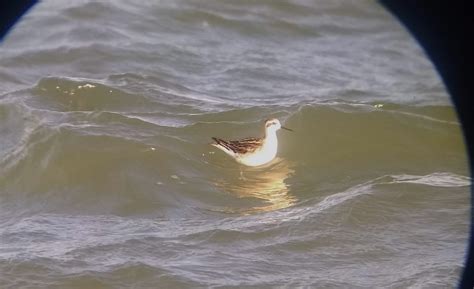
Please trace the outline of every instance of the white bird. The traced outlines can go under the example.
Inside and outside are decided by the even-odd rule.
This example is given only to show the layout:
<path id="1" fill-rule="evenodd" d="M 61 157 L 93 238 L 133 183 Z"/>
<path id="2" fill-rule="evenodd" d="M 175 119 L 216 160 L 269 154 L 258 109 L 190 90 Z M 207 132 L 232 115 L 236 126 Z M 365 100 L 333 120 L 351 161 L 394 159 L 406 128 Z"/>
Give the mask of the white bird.
<path id="1" fill-rule="evenodd" d="M 277 154 L 278 146 L 278 141 L 276 133 L 280 128 L 291 131 L 291 129 L 281 126 L 279 119 L 270 119 L 265 121 L 265 134 L 263 138 L 247 138 L 239 140 L 232 140 L 228 141 L 218 138 L 212 137 L 215 143 L 210 144 L 220 149 L 240 163 L 247 166 L 258 166 L 263 165 L 273 160 Z"/>

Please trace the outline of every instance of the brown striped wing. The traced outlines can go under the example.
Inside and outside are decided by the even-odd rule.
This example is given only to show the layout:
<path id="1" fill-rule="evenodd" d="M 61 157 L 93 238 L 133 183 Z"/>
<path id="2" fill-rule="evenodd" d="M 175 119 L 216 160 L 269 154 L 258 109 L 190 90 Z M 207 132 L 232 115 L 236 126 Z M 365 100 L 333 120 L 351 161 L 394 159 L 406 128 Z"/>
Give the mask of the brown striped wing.
<path id="1" fill-rule="evenodd" d="M 261 146 L 263 142 L 263 139 L 259 138 L 247 138 L 239 140 L 234 140 L 228 141 L 221 139 L 217 138 L 213 138 L 214 141 L 218 144 L 234 152 L 239 154 L 243 154 L 251 152 L 253 152 Z"/>

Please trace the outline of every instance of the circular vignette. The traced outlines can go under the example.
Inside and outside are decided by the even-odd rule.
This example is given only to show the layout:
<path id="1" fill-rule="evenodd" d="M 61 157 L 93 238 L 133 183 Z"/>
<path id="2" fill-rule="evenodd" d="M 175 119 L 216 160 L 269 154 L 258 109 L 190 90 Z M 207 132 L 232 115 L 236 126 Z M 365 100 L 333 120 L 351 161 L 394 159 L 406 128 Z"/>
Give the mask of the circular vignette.
<path id="1" fill-rule="evenodd" d="M 420 44 L 430 59 L 434 64 L 446 87 L 456 108 L 457 113 L 462 125 L 470 166 L 471 181 L 473 177 L 472 169 L 474 158 L 473 145 L 474 139 L 472 104 L 473 86 L 471 78 L 473 74 L 473 65 L 472 57 L 474 49 L 471 40 L 473 33 L 474 22 L 471 15 L 466 12 L 472 10 L 472 2 L 462 1 L 455 3 L 442 2 L 383 0 L 381 2 L 408 30 Z M 474 210 L 471 202 L 471 212 L 470 239 L 463 272 L 457 288 L 474 288 L 474 283 L 473 216 Z M 474 196 L 471 182 L 471 200 Z"/>
<path id="2" fill-rule="evenodd" d="M 473 33 L 474 21 L 466 11 L 472 11 L 472 2 L 466 1 L 456 3 L 440 2 L 430 2 L 387 0 L 380 1 L 402 23 L 420 44 L 430 59 L 434 64 L 446 87 L 451 97 L 463 127 L 464 136 L 470 165 L 471 180 L 474 176 L 472 170 L 474 158 L 473 146 L 474 138 L 472 105 L 471 96 L 474 95 L 470 77 L 474 75 L 472 57 L 474 49 L 471 40 Z M 14 1 L 0 1 L 0 45 L 8 32 L 20 18 L 38 2 L 37 0 L 18 0 Z M 474 229 L 473 222 L 474 209 L 471 202 L 471 235 L 464 268 L 457 288 L 474 288 L 474 252 L 473 248 L 474 242 L 473 233 Z M 471 201 L 474 195 L 471 185 Z"/>
<path id="3" fill-rule="evenodd" d="M 32 7 L 39 1 L 36 0 L 18 0 L 14 1 L 0 1 L 0 42 L 4 40 L 4 38 L 8 32 L 19 19 Z"/>

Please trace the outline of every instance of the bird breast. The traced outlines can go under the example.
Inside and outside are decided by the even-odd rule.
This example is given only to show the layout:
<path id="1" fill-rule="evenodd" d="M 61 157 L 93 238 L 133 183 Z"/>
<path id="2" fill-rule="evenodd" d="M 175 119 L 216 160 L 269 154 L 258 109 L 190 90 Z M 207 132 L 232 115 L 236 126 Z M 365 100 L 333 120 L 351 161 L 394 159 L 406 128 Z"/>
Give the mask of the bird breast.
<path id="1" fill-rule="evenodd" d="M 256 151 L 252 154 L 244 156 L 238 160 L 243 164 L 249 166 L 259 166 L 267 163 L 274 159 L 277 153 L 278 143 L 275 135 L 274 139 L 273 137 L 266 138 L 261 148 Z"/>

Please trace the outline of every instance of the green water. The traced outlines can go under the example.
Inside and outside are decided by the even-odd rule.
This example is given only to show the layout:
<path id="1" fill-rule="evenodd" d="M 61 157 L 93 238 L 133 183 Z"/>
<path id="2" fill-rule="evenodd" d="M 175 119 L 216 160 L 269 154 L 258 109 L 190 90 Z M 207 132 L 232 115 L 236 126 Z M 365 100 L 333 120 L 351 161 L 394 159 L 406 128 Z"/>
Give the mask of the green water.
<path id="1" fill-rule="evenodd" d="M 158 3 L 119 1 L 113 3 L 84 1 L 68 4 L 61 1 L 45 1 L 36 6 L 1 44 L 0 68 L 0 288 L 396 288 L 449 288 L 455 286 L 464 261 L 469 223 L 469 172 L 460 124 L 438 75 L 415 42 L 389 14 L 372 1 L 339 3 L 328 1 L 165 1 Z M 209 144 L 212 136 L 233 139 L 262 135 L 263 120 L 275 117 L 295 132 L 278 131 L 279 155 L 270 165 L 254 168 L 243 167 Z"/>

